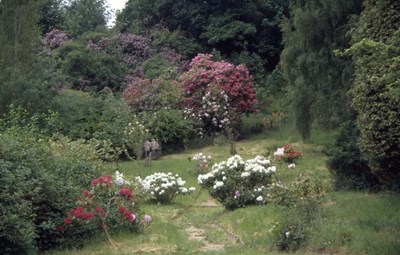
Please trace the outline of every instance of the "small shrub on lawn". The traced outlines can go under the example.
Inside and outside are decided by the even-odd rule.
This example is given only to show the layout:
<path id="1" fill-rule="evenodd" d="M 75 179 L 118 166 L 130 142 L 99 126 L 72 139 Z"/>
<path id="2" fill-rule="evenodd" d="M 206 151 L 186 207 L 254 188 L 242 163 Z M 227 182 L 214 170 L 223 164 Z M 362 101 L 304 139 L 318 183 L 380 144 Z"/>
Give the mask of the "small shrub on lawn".
<path id="1" fill-rule="evenodd" d="M 142 185 L 144 189 L 150 197 L 150 199 L 156 202 L 166 204 L 164 203 L 169 203 L 173 200 L 179 195 L 187 195 L 195 191 L 195 187 L 190 187 L 189 189 L 184 186 L 187 183 L 177 174 L 173 175 L 170 171 L 169 173 L 158 172 L 141 179 L 140 177 L 136 177 L 136 181 Z"/>
<path id="2" fill-rule="evenodd" d="M 202 153 L 196 153 L 192 158 L 192 160 L 196 162 L 196 165 L 198 172 L 203 173 L 208 169 L 211 164 L 212 160 L 212 157 L 210 156 L 208 156 Z"/>
<path id="3" fill-rule="evenodd" d="M 104 231 L 111 244 L 112 242 L 109 232 L 118 229 L 128 229 L 134 232 L 138 232 L 144 229 L 149 222 L 148 218 L 142 217 L 142 212 L 140 208 L 140 204 L 146 196 L 142 187 L 135 182 L 124 179 L 122 174 L 117 171 L 114 176 L 102 176 L 92 180 L 90 189 L 85 189 L 77 199 L 75 209 L 70 209 L 68 215 L 64 220 L 64 224 L 58 227 L 65 236 L 73 235 L 77 232 L 87 233 L 89 232 Z"/>
<path id="4" fill-rule="evenodd" d="M 304 155 L 300 152 L 295 150 L 292 145 L 286 145 L 281 148 L 279 148 L 274 152 L 274 156 L 276 160 L 281 161 L 288 163 L 293 163 L 297 160 L 301 158 Z"/>
<path id="5" fill-rule="evenodd" d="M 221 162 L 213 165 L 211 172 L 198 176 L 198 182 L 201 187 L 205 188 L 210 192 L 211 196 L 223 204 L 225 208 L 231 210 L 251 204 L 260 204 L 265 202 L 265 198 L 262 196 L 263 192 L 268 185 L 272 183 L 272 177 L 276 170 L 275 166 L 271 166 L 270 161 L 261 156 L 258 156 L 245 162 L 239 155 L 236 155 L 231 157 L 226 161 Z"/>
<path id="6" fill-rule="evenodd" d="M 301 245 L 304 245 L 313 229 L 313 225 L 318 214 L 319 206 L 325 193 L 322 187 L 320 180 L 307 173 L 299 175 L 297 179 L 289 184 L 287 187 L 280 185 L 270 186 L 266 189 L 267 195 L 264 195 L 270 200 L 267 202 L 274 202 L 280 205 L 287 206 L 287 209 L 270 231 L 273 235 L 273 241 L 279 250 L 284 251 L 294 251 L 300 248 Z"/>

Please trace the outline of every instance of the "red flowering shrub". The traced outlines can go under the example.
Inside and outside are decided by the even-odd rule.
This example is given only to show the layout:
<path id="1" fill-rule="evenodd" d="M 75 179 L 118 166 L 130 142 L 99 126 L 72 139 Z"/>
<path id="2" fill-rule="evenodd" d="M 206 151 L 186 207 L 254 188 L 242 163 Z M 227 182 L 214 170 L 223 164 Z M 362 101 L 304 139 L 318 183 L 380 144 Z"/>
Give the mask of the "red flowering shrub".
<path id="1" fill-rule="evenodd" d="M 203 127 L 207 130 L 211 131 L 216 130 L 221 130 L 232 124 L 241 113 L 252 112 L 257 111 L 254 107 L 257 102 L 254 86 L 250 75 L 247 68 L 242 65 L 236 66 L 227 62 L 221 61 L 213 61 L 211 54 L 199 54 L 192 60 L 190 70 L 181 76 L 181 82 L 185 90 L 185 102 L 186 112 L 188 116 L 199 119 L 203 122 Z"/>
<path id="2" fill-rule="evenodd" d="M 110 242 L 111 242 L 108 229 L 127 228 L 134 231 L 139 231 L 146 225 L 143 223 L 148 223 L 145 219 L 141 219 L 141 211 L 139 207 L 140 202 L 139 198 L 144 198 L 143 192 L 140 185 L 137 185 L 124 179 L 121 173 L 117 172 L 115 176 L 102 176 L 91 181 L 91 189 L 83 191 L 83 197 L 78 197 L 76 209 L 69 210 L 68 215 L 64 220 L 64 224 L 56 228 L 65 235 L 72 234 L 81 231 L 93 231 L 100 230 L 105 232 Z M 138 196 L 133 195 L 138 193 Z"/>
<path id="3" fill-rule="evenodd" d="M 296 160 L 302 157 L 304 155 L 300 152 L 295 150 L 294 149 L 292 145 L 286 145 L 281 148 L 278 148 L 276 152 L 274 152 L 274 155 L 277 160 L 281 160 L 288 163 L 292 163 Z"/>

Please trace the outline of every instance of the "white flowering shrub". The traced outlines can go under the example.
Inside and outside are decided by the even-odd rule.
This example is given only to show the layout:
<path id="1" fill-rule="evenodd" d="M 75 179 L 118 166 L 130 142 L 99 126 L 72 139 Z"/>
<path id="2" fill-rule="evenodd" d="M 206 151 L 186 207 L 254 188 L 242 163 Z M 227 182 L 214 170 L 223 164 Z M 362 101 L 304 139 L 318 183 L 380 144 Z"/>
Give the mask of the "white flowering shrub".
<path id="1" fill-rule="evenodd" d="M 225 208 L 232 210 L 241 207 L 252 204 L 260 204 L 265 203 L 266 199 L 262 196 L 265 194 L 265 190 L 272 182 L 272 177 L 276 171 L 276 167 L 271 165 L 270 161 L 261 156 L 245 161 L 239 156 L 239 155 L 231 156 L 228 160 L 213 165 L 211 172 L 204 174 L 200 174 L 198 177 L 198 182 L 200 186 L 209 190 L 211 196 L 223 204 Z"/>
<path id="2" fill-rule="evenodd" d="M 204 172 L 205 170 L 209 168 L 210 164 L 211 164 L 212 158 L 211 156 L 208 156 L 202 153 L 196 153 L 192 158 L 192 160 L 196 162 L 198 171 L 200 172 Z"/>
<path id="3" fill-rule="evenodd" d="M 193 193 L 196 189 L 193 187 L 188 188 L 184 186 L 187 183 L 177 174 L 173 175 L 170 171 L 169 173 L 158 172 L 141 179 L 140 177 L 136 177 L 136 181 L 140 183 L 146 191 L 152 200 L 161 203 L 169 203 L 179 195 L 187 195 Z"/>

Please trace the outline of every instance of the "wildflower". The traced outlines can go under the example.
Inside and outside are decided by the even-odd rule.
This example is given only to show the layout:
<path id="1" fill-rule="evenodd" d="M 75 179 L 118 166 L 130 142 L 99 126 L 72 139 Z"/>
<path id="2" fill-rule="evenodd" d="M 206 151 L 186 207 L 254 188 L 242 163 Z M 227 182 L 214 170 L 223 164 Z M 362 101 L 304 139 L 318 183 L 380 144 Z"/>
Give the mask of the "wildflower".
<path id="1" fill-rule="evenodd" d="M 297 166 L 293 163 L 292 163 L 288 165 L 288 169 L 293 169 Z"/>
<path id="2" fill-rule="evenodd" d="M 263 197 L 262 196 L 258 196 L 256 199 L 256 201 L 261 202 L 263 201 Z"/>

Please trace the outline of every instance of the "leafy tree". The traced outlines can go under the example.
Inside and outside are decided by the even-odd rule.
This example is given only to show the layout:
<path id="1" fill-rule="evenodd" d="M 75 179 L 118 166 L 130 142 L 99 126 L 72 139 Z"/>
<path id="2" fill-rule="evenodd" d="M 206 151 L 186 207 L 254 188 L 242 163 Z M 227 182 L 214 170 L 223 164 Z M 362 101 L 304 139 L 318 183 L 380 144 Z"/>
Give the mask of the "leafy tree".
<path id="1" fill-rule="evenodd" d="M 122 87 L 125 74 L 125 69 L 117 55 L 112 55 L 101 51 L 89 49 L 84 44 L 74 41 L 73 41 L 62 44 L 58 51 L 63 72 L 67 75 L 72 84 L 72 88 L 76 89 L 90 91 L 99 91 L 105 88 L 108 88 L 117 91 Z"/>
<path id="2" fill-rule="evenodd" d="M 38 24 L 40 28 L 43 35 L 55 29 L 60 29 L 62 25 L 63 19 L 63 9 L 62 0 L 41 0 L 40 5 L 40 18 Z"/>
<path id="3" fill-rule="evenodd" d="M 11 69 L 15 70 L 20 68 L 29 66 L 33 61 L 37 47 L 39 43 L 39 33 L 38 26 L 36 25 L 39 17 L 38 12 L 38 1 L 19 0 L 19 1 L 5 0 L 0 1 L 0 45 L 3 47 L 0 47 L 0 67 L 3 72 Z"/>
<path id="4" fill-rule="evenodd" d="M 349 40 L 346 36 L 351 15 L 360 12 L 360 1 L 356 0 L 349 1 L 345 0 L 311 0 L 307 1 L 301 0 L 292 0 L 290 6 L 290 18 L 283 23 L 284 43 L 284 49 L 281 56 L 282 66 L 286 77 L 294 92 L 293 101 L 294 111 L 296 118 L 296 126 L 305 141 L 310 137 L 310 130 L 313 124 L 319 125 L 323 127 L 334 127 L 347 117 L 348 100 L 346 93 L 350 86 L 352 71 L 350 60 L 334 56 L 334 50 L 342 50 L 348 46 Z"/>
<path id="5" fill-rule="evenodd" d="M 98 28 L 105 28 L 108 18 L 109 14 L 106 7 L 106 0 L 71 0 L 69 4 L 66 8 L 64 22 L 64 27 L 68 34 L 70 36 L 75 38 L 78 37 L 86 32 L 94 31 Z"/>
<path id="6" fill-rule="evenodd" d="M 356 27 L 352 30 L 352 45 L 348 52 L 352 57 L 355 68 L 355 77 L 351 92 L 353 97 L 352 104 L 357 113 L 357 123 L 360 130 L 360 147 L 373 173 L 385 184 L 389 187 L 399 189 L 400 177 L 400 98 L 399 94 L 400 76 L 400 63 L 399 59 L 400 51 L 400 2 L 395 0 L 372 1 L 366 1 L 366 6 L 360 17 Z"/>
<path id="7" fill-rule="evenodd" d="M 144 0 L 129 0 L 117 19 L 117 26 L 122 31 L 129 31 L 142 34 L 153 34 L 157 43 L 171 47 L 180 53 L 190 57 L 199 51 L 206 51 L 210 52 L 214 49 L 218 50 L 225 58 L 230 58 L 243 51 L 247 51 L 249 55 L 256 55 L 263 60 L 262 66 L 268 70 L 272 70 L 278 62 L 281 49 L 281 33 L 279 27 L 279 23 L 282 15 L 287 12 L 288 1 L 269 0 L 255 1 L 212 0 L 204 1 Z"/>
<path id="8" fill-rule="evenodd" d="M 40 43 L 40 32 L 37 24 L 39 17 L 39 1 L 16 1 L 4 0 L 0 2 L 0 103 L 0 112 L 6 112 L 9 105 L 12 104 L 22 106 L 32 112 L 42 110 L 46 110 L 46 105 L 49 99 L 53 94 L 52 85 L 56 77 L 48 72 L 53 69 L 52 62 L 44 54 L 38 55 Z"/>

